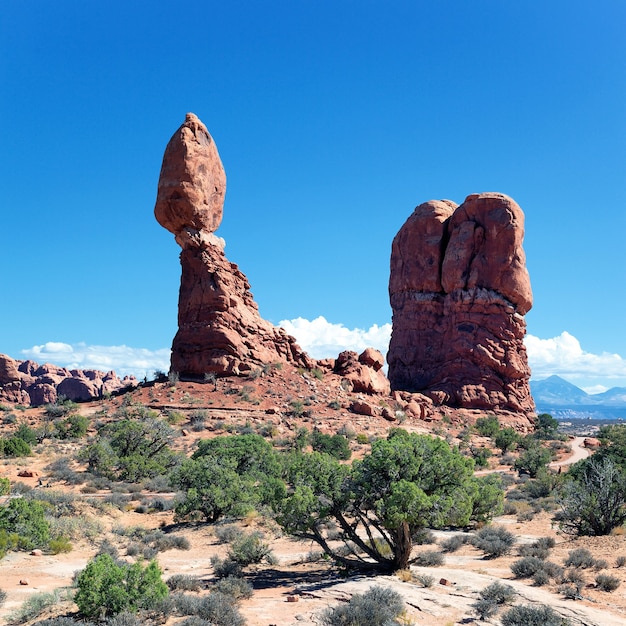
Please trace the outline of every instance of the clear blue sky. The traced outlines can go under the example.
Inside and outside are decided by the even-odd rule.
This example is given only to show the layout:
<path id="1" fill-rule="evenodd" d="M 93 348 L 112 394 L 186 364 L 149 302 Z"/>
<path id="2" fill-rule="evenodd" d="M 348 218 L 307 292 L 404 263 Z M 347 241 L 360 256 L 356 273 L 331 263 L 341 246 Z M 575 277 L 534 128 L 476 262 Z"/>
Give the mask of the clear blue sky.
<path id="1" fill-rule="evenodd" d="M 537 374 L 561 373 L 577 385 L 626 386 L 626 268 L 624 237 L 626 230 L 626 4 L 623 0 L 519 2 L 485 1 L 341 1 L 189 2 L 4 0 L 0 20 L 0 150 L 2 289 L 0 351 L 18 359 L 37 354 L 32 348 L 54 342 L 75 346 L 125 346 L 150 353 L 168 348 L 175 333 L 179 276 L 178 246 L 152 215 L 162 154 L 169 137 L 192 110 L 206 123 L 218 146 L 228 178 L 224 220 L 217 234 L 227 239 L 227 256 L 247 274 L 263 316 L 272 321 L 323 318 L 352 330 L 390 323 L 387 289 L 391 240 L 416 205 L 435 197 L 461 201 L 472 192 L 499 191 L 514 197 L 526 214 L 525 248 L 536 304 L 526 320 L 542 359 Z M 571 363 L 583 360 L 585 373 Z"/>

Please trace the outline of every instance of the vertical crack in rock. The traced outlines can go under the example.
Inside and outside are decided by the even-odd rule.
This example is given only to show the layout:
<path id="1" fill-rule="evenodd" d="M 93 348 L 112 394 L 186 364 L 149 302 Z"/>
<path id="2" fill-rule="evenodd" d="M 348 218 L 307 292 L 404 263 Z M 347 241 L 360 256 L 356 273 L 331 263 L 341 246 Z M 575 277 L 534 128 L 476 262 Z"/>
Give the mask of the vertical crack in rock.
<path id="1" fill-rule="evenodd" d="M 392 245 L 389 291 L 393 317 L 393 327 L 388 356 L 391 389 L 424 393 L 437 402 L 455 407 L 510 410 L 532 415 L 535 407 L 529 389 L 530 370 L 523 341 L 526 330 L 525 315 L 532 307 L 532 293 L 523 250 L 524 216 L 519 206 L 509 197 L 498 193 L 470 194 L 460 207 L 448 200 L 426 202 L 418 206 L 396 235 Z"/>
<path id="2" fill-rule="evenodd" d="M 221 224 L 226 184 L 226 177 L 215 143 L 203 123 L 192 113 L 188 113 L 182 126 L 174 134 L 165 148 L 154 212 L 157 221 L 174 235 L 182 250 L 180 256 L 182 271 L 179 295 L 178 330 L 172 345 L 171 369 L 183 379 L 202 380 L 206 374 L 237 375 L 247 373 L 254 366 L 278 362 L 289 362 L 308 368 L 313 367 L 313 361 L 298 346 L 295 339 L 260 317 L 246 277 L 224 254 L 225 242 L 213 234 Z"/>

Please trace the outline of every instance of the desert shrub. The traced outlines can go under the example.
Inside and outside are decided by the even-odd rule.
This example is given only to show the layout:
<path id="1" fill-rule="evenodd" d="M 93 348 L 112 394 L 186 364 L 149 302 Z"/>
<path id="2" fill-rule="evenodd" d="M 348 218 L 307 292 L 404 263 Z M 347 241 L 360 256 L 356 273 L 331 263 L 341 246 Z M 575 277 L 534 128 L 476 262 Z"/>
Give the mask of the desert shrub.
<path id="1" fill-rule="evenodd" d="M 67 594 L 63 594 L 61 589 L 56 589 L 51 592 L 41 592 L 30 595 L 22 604 L 19 609 L 10 615 L 8 619 L 9 623 L 15 623 L 20 624 L 34 619 L 50 607 L 55 605 L 67 598 Z"/>
<path id="2" fill-rule="evenodd" d="M 8 623 L 23 623 L 34 619 L 49 608 L 64 601 L 71 601 L 73 595 L 71 590 L 67 588 L 62 588 L 47 592 L 42 592 L 36 593 L 28 597 L 26 601 L 13 613 L 8 618 Z"/>
<path id="3" fill-rule="evenodd" d="M 577 600 L 581 599 L 580 590 L 577 586 L 569 584 L 563 584 L 558 587 L 558 592 L 562 594 L 566 599 Z"/>
<path id="4" fill-rule="evenodd" d="M 131 612 L 124 611 L 114 616 L 110 617 L 106 620 L 106 626 L 146 626 L 146 624 L 152 624 L 153 622 L 145 620 L 144 616 L 140 617 Z"/>
<path id="5" fill-rule="evenodd" d="M 229 524 L 225 525 L 216 527 L 215 533 L 216 537 L 220 543 L 230 543 L 235 540 L 239 538 L 243 533 L 241 528 L 234 524 Z"/>
<path id="6" fill-rule="evenodd" d="M 191 546 L 189 540 L 185 537 L 181 535 L 165 535 L 154 538 L 152 543 L 152 547 L 159 552 L 172 549 L 189 550 Z"/>
<path id="7" fill-rule="evenodd" d="M 621 583 L 620 579 L 614 576 L 605 574 L 598 574 L 595 579 L 596 585 L 600 590 L 607 592 L 611 592 L 615 590 L 619 587 Z"/>
<path id="8" fill-rule="evenodd" d="M 586 584 L 586 579 L 583 573 L 576 569 L 569 569 L 564 573 L 562 577 L 562 581 L 565 585 L 569 582 L 575 588 L 577 597 L 579 595 L 581 590 Z"/>
<path id="9" fill-rule="evenodd" d="M 321 614 L 321 623 L 326 626 L 390 626 L 398 623 L 396 619 L 402 613 L 404 606 L 402 598 L 395 590 L 381 586 L 372 586 L 363 594 L 354 594 L 347 604 L 327 609 Z"/>
<path id="10" fill-rule="evenodd" d="M 550 580 L 550 576 L 545 569 L 538 569 L 532 577 L 533 583 L 536 586 L 542 586 L 548 584 Z"/>
<path id="11" fill-rule="evenodd" d="M 59 616 L 41 620 L 36 622 L 34 626 L 76 626 L 77 622 L 73 618 L 64 616 Z M 93 622 L 81 621 L 79 626 L 94 626 Z"/>
<path id="12" fill-rule="evenodd" d="M 77 575 L 76 582 L 78 590 L 74 599 L 81 613 L 88 617 L 110 614 L 115 615 L 125 610 L 136 611 L 141 608 L 150 608 L 160 599 L 167 595 L 169 589 L 161 579 L 161 571 L 156 561 L 152 561 L 144 568 L 140 562 L 130 565 L 117 562 L 108 554 L 100 554 L 90 561 L 85 568 Z"/>
<path id="13" fill-rule="evenodd" d="M 626 564 L 626 556 L 621 555 L 616 558 L 616 562 L 615 567 L 618 568 L 624 567 Z"/>
<path id="14" fill-rule="evenodd" d="M 200 432 L 206 429 L 206 425 L 207 415 L 207 411 L 203 410 L 195 410 L 190 413 L 189 418 L 190 425 L 192 430 L 196 432 Z"/>
<path id="15" fill-rule="evenodd" d="M 418 553 L 414 560 L 414 563 L 419 566 L 428 567 L 434 567 L 443 565 L 444 561 L 444 556 L 441 552 L 437 551 L 425 551 Z"/>
<path id="16" fill-rule="evenodd" d="M 220 592 L 212 592 L 208 596 L 201 599 L 198 605 L 197 616 L 210 622 L 212 626 L 244 626 L 245 622 L 234 603 L 232 598 Z"/>
<path id="17" fill-rule="evenodd" d="M 417 573 L 416 578 L 425 588 L 429 588 L 433 585 L 435 581 L 434 577 L 427 574 L 418 574 Z"/>
<path id="18" fill-rule="evenodd" d="M 500 426 L 498 418 L 494 416 L 489 416 L 485 417 L 476 419 L 475 427 L 476 431 L 481 435 L 487 437 L 493 437 L 500 431 Z"/>
<path id="19" fill-rule="evenodd" d="M 501 526 L 485 526 L 476 533 L 471 542 L 475 547 L 484 552 L 488 558 L 494 558 L 508 554 L 515 542 L 515 538 L 513 534 Z"/>
<path id="20" fill-rule="evenodd" d="M 273 559 L 273 554 L 269 545 L 263 539 L 262 535 L 257 532 L 247 534 L 243 534 L 237 538 L 232 542 L 228 552 L 228 558 L 237 563 L 243 567 L 254 564 Z"/>
<path id="21" fill-rule="evenodd" d="M 77 414 L 72 414 L 62 420 L 57 421 L 53 424 L 57 435 L 60 439 L 77 439 L 85 436 L 89 426 L 89 421 L 87 417 Z"/>
<path id="22" fill-rule="evenodd" d="M 559 495 L 561 510 L 559 517 L 560 528 L 565 532 L 580 535 L 605 535 L 626 523 L 626 473 L 618 463 L 608 456 L 596 458 L 594 454 L 590 459 L 586 459 L 574 465 L 568 474 L 572 476 L 564 484 Z"/>
<path id="23" fill-rule="evenodd" d="M 502 429 L 495 435 L 494 440 L 495 445 L 500 449 L 503 454 L 514 449 L 520 440 L 519 434 L 511 427 L 507 427 Z"/>
<path id="24" fill-rule="evenodd" d="M 35 500 L 40 502 L 49 504 L 48 512 L 55 517 L 69 516 L 76 514 L 76 498 L 75 494 L 54 490 L 34 490 L 25 495 L 24 498 L 31 501 Z"/>
<path id="25" fill-rule="evenodd" d="M 72 551 L 73 547 L 71 543 L 68 538 L 62 537 L 57 537 L 57 538 L 50 540 L 48 548 L 52 554 L 68 553 L 68 552 Z"/>
<path id="26" fill-rule="evenodd" d="M 527 556 L 514 562 L 511 566 L 511 569 L 516 578 L 528 578 L 533 576 L 538 571 L 543 570 L 544 561 L 534 556 Z"/>
<path id="27" fill-rule="evenodd" d="M 6 601 L 7 596 L 7 592 L 5 590 L 1 589 L 0 590 L 0 607 L 2 607 Z"/>
<path id="28" fill-rule="evenodd" d="M 535 606 L 531 605 L 519 605 L 511 608 L 502 616 L 501 621 L 502 626 L 570 626 L 570 621 L 564 619 L 550 607 L 546 605 Z"/>
<path id="29" fill-rule="evenodd" d="M 167 579 L 166 584 L 171 591 L 199 591 L 202 587 L 201 581 L 195 576 L 184 574 L 176 574 Z"/>
<path id="30" fill-rule="evenodd" d="M 472 606 L 479 616 L 482 621 L 495 615 L 499 607 L 504 604 L 512 601 L 515 595 L 514 589 L 509 585 L 503 584 L 498 582 L 494 582 L 480 592 L 478 599 Z"/>
<path id="31" fill-rule="evenodd" d="M 457 534 L 443 540 L 440 544 L 442 551 L 450 553 L 454 552 L 461 548 L 467 541 L 466 536 Z"/>
<path id="32" fill-rule="evenodd" d="M 4 495 L 8 495 L 10 492 L 10 479 L 7 477 L 0 477 L 0 496 Z"/>
<path id="33" fill-rule="evenodd" d="M 542 469 L 543 471 L 552 458 L 552 453 L 537 442 L 533 442 L 533 444 L 523 451 L 515 462 L 514 467 L 517 471 L 526 473 L 534 479 Z"/>
<path id="34" fill-rule="evenodd" d="M 530 544 L 524 544 L 519 546 L 518 550 L 518 554 L 523 557 L 535 557 L 543 560 L 549 557 L 550 549 L 554 547 L 555 543 L 554 539 L 550 537 L 544 537 L 546 538 L 541 538 Z"/>
<path id="35" fill-rule="evenodd" d="M 584 568 L 582 569 L 591 568 L 595 565 L 595 559 L 589 550 L 585 548 L 578 548 L 569 552 L 568 556 L 564 562 L 565 566 L 567 567 Z"/>
<path id="36" fill-rule="evenodd" d="M 609 566 L 608 562 L 604 559 L 595 559 L 594 563 L 594 567 L 596 570 L 607 569 Z"/>
<path id="37" fill-rule="evenodd" d="M 19 457 L 30 456 L 32 452 L 30 445 L 19 437 L 14 436 L 9 438 L 0 440 L 0 454 L 3 454 L 8 457 Z"/>
<path id="38" fill-rule="evenodd" d="M 471 447 L 470 452 L 475 462 L 475 465 L 479 468 L 483 468 L 488 467 L 489 464 L 488 459 L 492 457 L 493 455 L 492 451 L 488 448 L 484 447 L 479 448 Z"/>
<path id="39" fill-rule="evenodd" d="M 24 550 L 30 550 L 34 548 L 45 548 L 50 540 L 49 523 L 45 517 L 45 510 L 43 504 L 36 500 L 29 500 L 25 498 L 13 498 L 8 505 L 0 508 L 0 531 L 4 530 L 8 533 L 18 535 L 17 547 Z"/>
<path id="40" fill-rule="evenodd" d="M 243 569 L 241 565 L 229 558 L 223 559 L 213 555 L 210 560 L 214 573 L 217 578 L 223 578 L 231 576 L 240 577 L 243 575 Z"/>
<path id="41" fill-rule="evenodd" d="M 435 544 L 436 540 L 435 534 L 429 529 L 425 528 L 419 528 L 412 534 L 412 540 L 414 544 L 418 545 Z"/>
<path id="42" fill-rule="evenodd" d="M 344 436 L 340 434 L 331 435 L 323 433 L 315 429 L 310 436 L 311 445 L 314 451 L 323 452 L 328 454 L 340 460 L 348 460 L 351 456 L 348 439 Z"/>
<path id="43" fill-rule="evenodd" d="M 20 422 L 16 431 L 13 437 L 20 439 L 30 445 L 36 445 L 38 442 L 37 437 L 37 433 L 24 421 Z"/>
<path id="44" fill-rule="evenodd" d="M 197 616 L 190 616 L 183 621 L 177 626 L 214 626 L 213 622 L 201 618 Z"/>
<path id="45" fill-rule="evenodd" d="M 243 578 L 235 576 L 228 576 L 217 581 L 215 585 L 215 591 L 231 597 L 236 601 L 243 599 L 247 599 L 251 597 L 253 593 L 253 589 L 251 584 Z"/>

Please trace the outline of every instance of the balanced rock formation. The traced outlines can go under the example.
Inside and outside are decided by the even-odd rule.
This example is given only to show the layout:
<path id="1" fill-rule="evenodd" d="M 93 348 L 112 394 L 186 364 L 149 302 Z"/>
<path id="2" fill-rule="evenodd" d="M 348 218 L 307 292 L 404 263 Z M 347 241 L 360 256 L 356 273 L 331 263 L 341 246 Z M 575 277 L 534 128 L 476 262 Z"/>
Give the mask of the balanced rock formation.
<path id="1" fill-rule="evenodd" d="M 524 231 L 524 215 L 519 206 L 509 197 L 496 193 L 470 194 L 460 207 L 448 200 L 427 202 L 417 207 L 395 237 L 392 246 L 389 289 L 393 318 L 392 336 L 388 353 L 389 377 L 392 389 L 423 393 L 439 404 L 465 408 L 498 409 L 533 414 L 534 406 L 529 387 L 530 372 L 523 340 L 526 329 L 524 315 L 532 307 L 532 294 L 522 246 Z"/>
<path id="2" fill-rule="evenodd" d="M 24 405 L 39 406 L 49 403 L 54 403 L 61 396 L 73 401 L 85 401 L 102 398 L 104 394 L 117 392 L 138 385 L 135 376 L 120 378 L 112 371 L 106 373 L 98 370 L 72 370 L 49 364 L 40 365 L 32 360 L 15 360 L 4 354 L 0 354 L 0 400 Z"/>
<path id="3" fill-rule="evenodd" d="M 224 241 L 213 234 L 221 223 L 226 183 L 225 173 L 214 141 L 204 125 L 194 114 L 188 113 L 182 126 L 174 133 L 165 150 L 158 186 L 155 214 L 157 221 L 174 235 L 182 250 L 180 257 L 182 273 L 179 297 L 178 322 L 179 328 L 172 345 L 171 370 L 184 379 L 199 380 L 211 373 L 219 376 L 243 374 L 251 370 L 253 366 L 278 362 L 290 362 L 310 369 L 315 364 L 299 347 L 293 337 L 261 318 L 247 279 L 235 264 L 228 261 L 224 253 Z"/>

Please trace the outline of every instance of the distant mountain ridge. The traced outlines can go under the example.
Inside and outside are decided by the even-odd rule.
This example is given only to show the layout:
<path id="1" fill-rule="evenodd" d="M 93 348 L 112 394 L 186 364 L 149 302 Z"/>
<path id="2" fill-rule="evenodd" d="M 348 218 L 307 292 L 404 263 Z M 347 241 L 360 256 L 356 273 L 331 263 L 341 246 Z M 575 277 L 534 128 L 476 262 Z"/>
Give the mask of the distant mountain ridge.
<path id="1" fill-rule="evenodd" d="M 598 394 L 589 394 L 555 374 L 543 380 L 530 382 L 531 393 L 535 401 L 538 413 L 549 413 L 558 419 L 573 418 L 614 419 L 626 418 L 626 387 L 615 387 Z"/>

